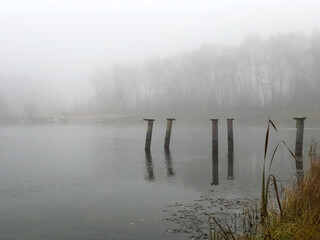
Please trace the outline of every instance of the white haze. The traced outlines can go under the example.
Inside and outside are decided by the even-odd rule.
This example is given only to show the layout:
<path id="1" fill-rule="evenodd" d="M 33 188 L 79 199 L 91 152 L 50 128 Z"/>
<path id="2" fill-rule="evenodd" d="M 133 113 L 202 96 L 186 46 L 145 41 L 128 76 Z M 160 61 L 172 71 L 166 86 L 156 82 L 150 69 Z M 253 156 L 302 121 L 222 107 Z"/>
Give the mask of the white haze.
<path id="1" fill-rule="evenodd" d="M 117 62 L 127 63 L 140 62 L 154 56 L 165 57 L 196 49 L 204 44 L 237 45 L 250 34 L 258 34 L 264 38 L 283 32 L 301 32 L 309 34 L 318 29 L 320 21 L 320 2 L 308 0 L 239 0 L 235 1 L 229 0 L 131 0 L 103 1 L 57 0 L 53 1 L 45 0 L 34 1 L 30 0 L 0 0 L 0 95 L 12 115 L 24 115 L 25 106 L 30 104 L 36 107 L 38 114 L 59 114 L 71 110 L 75 104 L 89 101 L 93 93 L 90 80 L 97 69 L 103 69 Z"/>

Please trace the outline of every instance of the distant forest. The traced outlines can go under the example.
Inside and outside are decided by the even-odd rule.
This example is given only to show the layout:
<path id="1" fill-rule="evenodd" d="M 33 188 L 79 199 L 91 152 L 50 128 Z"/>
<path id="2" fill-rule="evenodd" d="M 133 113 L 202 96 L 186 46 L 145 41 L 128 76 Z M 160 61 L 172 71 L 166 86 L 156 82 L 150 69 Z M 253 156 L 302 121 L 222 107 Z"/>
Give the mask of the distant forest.
<path id="1" fill-rule="evenodd" d="M 297 111 L 301 110 L 320 111 L 320 33 L 316 32 L 309 36 L 298 33 L 280 34 L 267 39 L 262 39 L 258 36 L 250 36 L 238 46 L 228 47 L 209 45 L 204 45 L 199 49 L 162 59 L 154 58 L 140 64 L 117 64 L 107 70 L 97 71 L 91 80 L 95 95 L 94 108 L 98 113 L 144 112 L 152 111 L 157 112 L 172 111 L 187 112 L 191 110 L 197 112 L 228 109 L 284 109 Z"/>

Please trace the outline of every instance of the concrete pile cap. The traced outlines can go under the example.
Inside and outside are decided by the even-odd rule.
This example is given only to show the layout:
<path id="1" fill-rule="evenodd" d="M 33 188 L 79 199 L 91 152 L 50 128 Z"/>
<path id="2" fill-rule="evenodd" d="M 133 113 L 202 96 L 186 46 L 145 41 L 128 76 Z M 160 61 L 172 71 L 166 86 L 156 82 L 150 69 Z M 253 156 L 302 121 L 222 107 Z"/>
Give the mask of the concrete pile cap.
<path id="1" fill-rule="evenodd" d="M 155 121 L 155 119 L 142 119 L 145 121 Z"/>

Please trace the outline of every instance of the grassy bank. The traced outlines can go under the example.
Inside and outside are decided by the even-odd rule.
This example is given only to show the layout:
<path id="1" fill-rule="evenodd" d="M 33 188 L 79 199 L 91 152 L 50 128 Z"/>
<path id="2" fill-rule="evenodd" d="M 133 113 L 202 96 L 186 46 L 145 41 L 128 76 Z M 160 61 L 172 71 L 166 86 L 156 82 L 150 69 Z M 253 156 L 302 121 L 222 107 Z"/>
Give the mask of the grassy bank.
<path id="1" fill-rule="evenodd" d="M 320 239 L 320 156 L 315 152 L 311 152 L 310 156 L 311 158 L 311 165 L 309 171 L 301 182 L 301 183 L 287 190 L 284 198 L 281 203 L 282 209 L 282 213 L 277 213 L 271 210 L 266 223 L 264 227 L 262 227 L 262 235 L 256 239 L 302 239 L 300 240 Z"/>
<path id="2" fill-rule="evenodd" d="M 315 240 L 320 239 L 320 155 L 313 149 L 310 155 L 311 164 L 307 174 L 301 179 L 300 183 L 291 187 L 286 189 L 285 195 L 281 202 L 281 212 L 277 206 L 277 208 L 271 207 L 268 208 L 268 215 L 263 223 L 258 223 L 257 229 L 258 229 L 256 234 L 249 236 L 242 236 L 237 238 L 243 240 L 247 239 L 256 240 L 262 239 L 287 240 Z M 224 239 L 236 239 L 228 234 L 228 238 L 221 238 Z"/>

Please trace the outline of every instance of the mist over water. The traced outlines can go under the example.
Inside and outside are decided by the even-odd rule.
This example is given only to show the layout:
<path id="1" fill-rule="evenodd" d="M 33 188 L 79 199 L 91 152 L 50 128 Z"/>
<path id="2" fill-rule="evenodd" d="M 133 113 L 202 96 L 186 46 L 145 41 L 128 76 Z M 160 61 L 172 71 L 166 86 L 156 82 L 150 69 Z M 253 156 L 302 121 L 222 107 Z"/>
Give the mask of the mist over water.
<path id="1" fill-rule="evenodd" d="M 284 146 L 280 146 L 271 170 L 278 182 L 280 190 L 297 180 L 297 176 L 308 168 L 308 150 L 311 144 L 320 140 L 319 122 L 320 118 L 320 59 L 319 2 L 314 0 L 201 1 L 187 0 L 120 0 L 116 1 L 86 0 L 47 1 L 35 0 L 2 0 L 0 4 L 0 239 L 156 239 L 188 239 L 192 235 L 173 234 L 171 217 L 179 216 L 167 210 L 170 206 L 191 207 L 205 199 L 213 198 L 223 204 L 213 207 L 221 214 L 225 214 L 225 199 L 237 203 L 258 198 L 260 193 L 265 133 L 269 116 L 279 129 L 270 133 L 269 149 L 274 149 L 279 141 L 284 140 L 292 151 L 295 145 L 296 123 L 293 117 L 306 117 L 301 161 L 298 166 Z M 154 119 L 151 146 L 145 150 L 146 124 L 143 119 Z M 171 140 L 166 132 L 166 118 L 173 118 Z M 234 118 L 232 131 L 227 128 L 227 119 Z M 204 234 L 208 232 L 207 218 L 202 222 Z M 217 118 L 215 129 L 210 121 Z"/>
<path id="2" fill-rule="evenodd" d="M 26 235 L 31 239 L 61 239 L 93 239 L 103 237 L 114 239 L 150 238 L 157 239 L 181 239 L 180 235 L 167 235 L 166 230 L 171 227 L 170 223 L 163 220 L 171 215 L 164 211 L 168 204 L 191 202 L 206 194 L 209 188 L 215 199 L 224 199 L 255 198 L 259 196 L 263 153 L 265 126 L 246 126 L 240 121 L 234 122 L 234 162 L 228 161 L 227 148 L 227 129 L 226 122 L 221 121 L 219 127 L 219 154 L 212 158 L 210 122 L 197 121 L 192 124 L 184 122 L 174 122 L 170 150 L 163 149 L 165 122 L 159 120 L 154 126 L 151 152 L 145 152 L 144 147 L 146 126 L 144 122 L 113 124 L 89 124 L 26 126 L 0 126 L 0 185 L 1 201 L 0 216 L 0 230 L 1 236 L 5 239 L 24 239 Z M 295 163 L 287 150 L 280 146 L 272 171 L 279 181 L 279 188 L 288 184 L 296 179 Z M 295 133 L 294 129 L 283 128 L 279 125 L 279 135 L 271 134 L 272 141 L 269 148 L 273 148 L 280 139 L 285 140 L 290 148 L 294 147 Z M 312 136 L 318 141 L 320 137 L 319 129 L 305 129 L 304 153 L 306 157 Z M 231 167 L 233 178 L 229 179 Z M 295 126 L 293 121 L 289 126 Z"/>
<path id="3" fill-rule="evenodd" d="M 191 1 L 147 1 L 143 0 L 131 1 L 66 1 L 62 2 L 33 0 L 27 1 L 14 0 L 0 2 L 0 46 L 1 50 L 0 63 L 0 116 L 5 117 L 25 117 L 30 116 L 47 117 L 68 114 L 100 114 L 150 112 L 187 112 L 191 109 L 204 112 L 225 108 L 241 108 L 245 109 L 267 107 L 270 112 L 274 108 L 290 107 L 289 111 L 318 110 L 318 89 L 319 41 L 318 24 L 320 20 L 315 10 L 320 4 L 315 1 L 262 1 L 234 3 L 205 1 L 198 3 Z"/>

